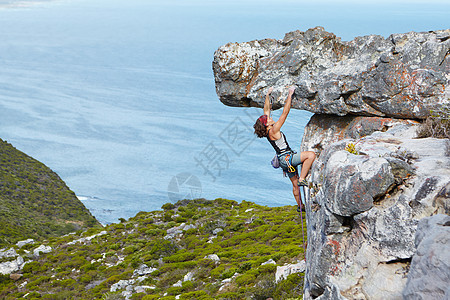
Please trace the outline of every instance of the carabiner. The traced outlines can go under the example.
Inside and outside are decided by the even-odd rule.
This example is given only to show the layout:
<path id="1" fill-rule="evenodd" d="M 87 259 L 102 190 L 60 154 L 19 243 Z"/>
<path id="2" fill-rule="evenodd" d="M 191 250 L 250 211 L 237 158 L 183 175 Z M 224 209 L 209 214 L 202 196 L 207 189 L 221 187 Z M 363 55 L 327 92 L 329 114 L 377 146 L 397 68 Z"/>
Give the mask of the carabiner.
<path id="1" fill-rule="evenodd" d="M 292 173 L 296 171 L 296 169 L 291 165 L 290 160 L 290 154 L 288 154 L 287 156 L 286 154 L 285 160 L 288 167 L 288 172 Z"/>

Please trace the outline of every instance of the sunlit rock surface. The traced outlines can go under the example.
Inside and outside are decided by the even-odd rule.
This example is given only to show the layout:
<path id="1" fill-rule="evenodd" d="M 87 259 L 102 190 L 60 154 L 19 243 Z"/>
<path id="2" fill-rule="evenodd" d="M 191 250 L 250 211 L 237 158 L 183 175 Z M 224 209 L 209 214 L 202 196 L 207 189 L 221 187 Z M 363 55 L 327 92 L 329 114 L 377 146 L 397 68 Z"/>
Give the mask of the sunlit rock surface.
<path id="1" fill-rule="evenodd" d="M 293 107 L 321 114 L 330 114 L 342 116 L 349 114 L 372 116 L 385 116 L 399 118 L 422 119 L 427 117 L 431 110 L 442 106 L 449 102 L 450 89 L 448 83 L 450 68 L 449 50 L 450 44 L 450 30 L 438 30 L 433 32 L 394 34 L 386 38 L 375 35 L 358 37 L 351 41 L 345 42 L 320 27 L 316 27 L 305 32 L 297 31 L 286 34 L 283 40 L 268 39 L 241 43 L 230 43 L 221 47 L 215 52 L 213 64 L 217 94 L 224 104 L 232 106 L 263 106 L 265 93 L 270 86 L 274 87 L 273 97 L 274 107 L 281 107 L 287 94 L 287 88 L 293 84 L 296 88 L 293 100 Z"/>

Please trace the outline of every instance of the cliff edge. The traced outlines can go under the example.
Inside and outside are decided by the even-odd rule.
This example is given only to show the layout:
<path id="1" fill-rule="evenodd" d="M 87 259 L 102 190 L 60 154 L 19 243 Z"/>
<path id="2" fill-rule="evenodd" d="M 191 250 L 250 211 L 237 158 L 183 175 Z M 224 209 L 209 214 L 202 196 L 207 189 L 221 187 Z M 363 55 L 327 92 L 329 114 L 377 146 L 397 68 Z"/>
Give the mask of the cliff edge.
<path id="1" fill-rule="evenodd" d="M 450 93 L 450 29 L 418 33 L 393 34 L 387 38 L 374 35 L 359 37 L 344 43 L 339 38 L 319 27 L 303 32 L 297 31 L 286 34 L 283 40 L 268 39 L 243 43 L 230 43 L 219 48 L 215 53 L 213 64 L 217 94 L 225 105 L 263 107 L 264 96 L 269 86 L 274 86 L 273 101 L 275 109 L 282 107 L 289 86 L 296 86 L 292 107 L 316 113 L 306 127 L 302 142 L 302 151 L 314 150 L 318 155 L 311 172 L 307 210 L 308 246 L 307 250 L 304 299 L 416 299 L 450 296 L 445 282 L 449 276 L 448 261 L 440 260 L 437 266 L 432 264 L 434 254 L 428 255 L 418 250 L 424 248 L 449 252 L 450 240 L 427 241 L 427 247 L 419 245 L 416 236 L 418 225 L 434 215 L 448 215 L 450 211 L 450 157 L 448 131 L 439 139 L 434 137 L 418 138 L 417 130 L 423 120 L 440 114 L 448 128 Z M 419 275 L 424 273 L 433 278 L 433 288 L 429 289 Z M 444 227 L 450 224 L 441 220 L 438 226 Z M 437 274 L 436 270 L 448 270 L 443 274 Z"/>

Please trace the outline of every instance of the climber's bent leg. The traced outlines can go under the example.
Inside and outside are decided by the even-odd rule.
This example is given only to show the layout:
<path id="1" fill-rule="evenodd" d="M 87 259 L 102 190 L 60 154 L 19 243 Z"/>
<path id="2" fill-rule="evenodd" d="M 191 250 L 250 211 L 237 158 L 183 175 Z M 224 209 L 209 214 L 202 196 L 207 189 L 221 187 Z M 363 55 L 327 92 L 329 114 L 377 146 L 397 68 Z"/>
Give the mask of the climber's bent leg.
<path id="1" fill-rule="evenodd" d="M 300 157 L 302 165 L 300 174 L 299 179 L 300 182 L 304 180 L 307 176 L 310 169 L 316 157 L 315 153 L 312 151 L 303 151 L 305 152 L 301 152 Z"/>

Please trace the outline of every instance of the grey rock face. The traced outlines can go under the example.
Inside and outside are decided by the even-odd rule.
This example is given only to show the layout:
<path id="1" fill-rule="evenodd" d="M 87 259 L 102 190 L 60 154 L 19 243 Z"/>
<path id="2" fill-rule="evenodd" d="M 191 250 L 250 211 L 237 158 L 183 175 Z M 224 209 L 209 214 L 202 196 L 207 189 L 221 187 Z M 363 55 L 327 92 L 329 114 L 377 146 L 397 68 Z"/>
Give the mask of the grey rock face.
<path id="1" fill-rule="evenodd" d="M 384 196 L 395 182 L 389 162 L 384 158 L 358 156 L 344 150 L 333 152 L 329 157 L 324 170 L 323 193 L 325 201 L 325 205 L 329 211 L 337 215 L 347 217 L 366 211 L 373 207 L 373 203 L 377 197 Z"/>
<path id="2" fill-rule="evenodd" d="M 450 182 L 450 158 L 445 155 L 445 140 L 412 138 L 416 126 L 397 123 L 384 132 L 376 131 L 371 134 L 360 138 L 340 140 L 325 147 L 313 166 L 310 181 L 310 198 L 307 202 L 308 245 L 307 254 L 307 270 L 305 274 L 305 299 L 328 297 L 343 297 L 349 299 L 402 299 L 402 292 L 405 286 L 410 262 L 416 250 L 414 243 L 417 225 L 422 218 L 432 215 L 447 205 L 446 189 Z M 354 144 L 358 155 L 350 153 L 344 149 L 350 144 Z M 339 140 L 342 132 L 337 129 L 334 139 Z M 339 296 L 331 296 L 336 290 Z M 328 131 L 327 138 L 332 138 Z"/>
<path id="3" fill-rule="evenodd" d="M 218 96 L 224 104 L 232 106 L 263 106 L 265 93 L 270 86 L 274 87 L 273 97 L 274 108 L 281 107 L 287 95 L 287 86 L 295 85 L 296 89 L 293 99 L 293 107 L 321 114 L 331 114 L 341 116 L 352 114 L 370 116 L 385 116 L 399 118 L 424 119 L 430 114 L 430 110 L 449 104 L 450 92 L 449 80 L 450 76 L 450 29 L 431 32 L 394 34 L 386 38 L 374 35 L 358 37 L 348 43 L 319 27 L 304 32 L 297 31 L 286 34 L 283 40 L 268 39 L 243 43 L 229 43 L 219 48 L 214 55 L 213 68 Z"/>
<path id="4" fill-rule="evenodd" d="M 302 151 L 314 151 L 319 153 L 327 146 L 343 139 L 352 139 L 357 140 L 378 131 L 384 132 L 395 125 L 403 124 L 407 127 L 418 123 L 415 121 L 390 118 L 358 116 L 353 115 L 341 116 L 341 117 L 333 115 L 320 115 L 316 114 L 312 116 L 305 129 L 302 141 Z"/>
<path id="5" fill-rule="evenodd" d="M 432 299 L 450 299 L 450 289 L 449 285 L 450 279 L 450 216 L 440 214 L 434 216 L 422 219 L 418 226 L 415 238 L 415 245 L 417 250 L 412 260 L 407 283 L 403 295 L 404 299 L 409 300 L 415 299 L 419 300 Z"/>

